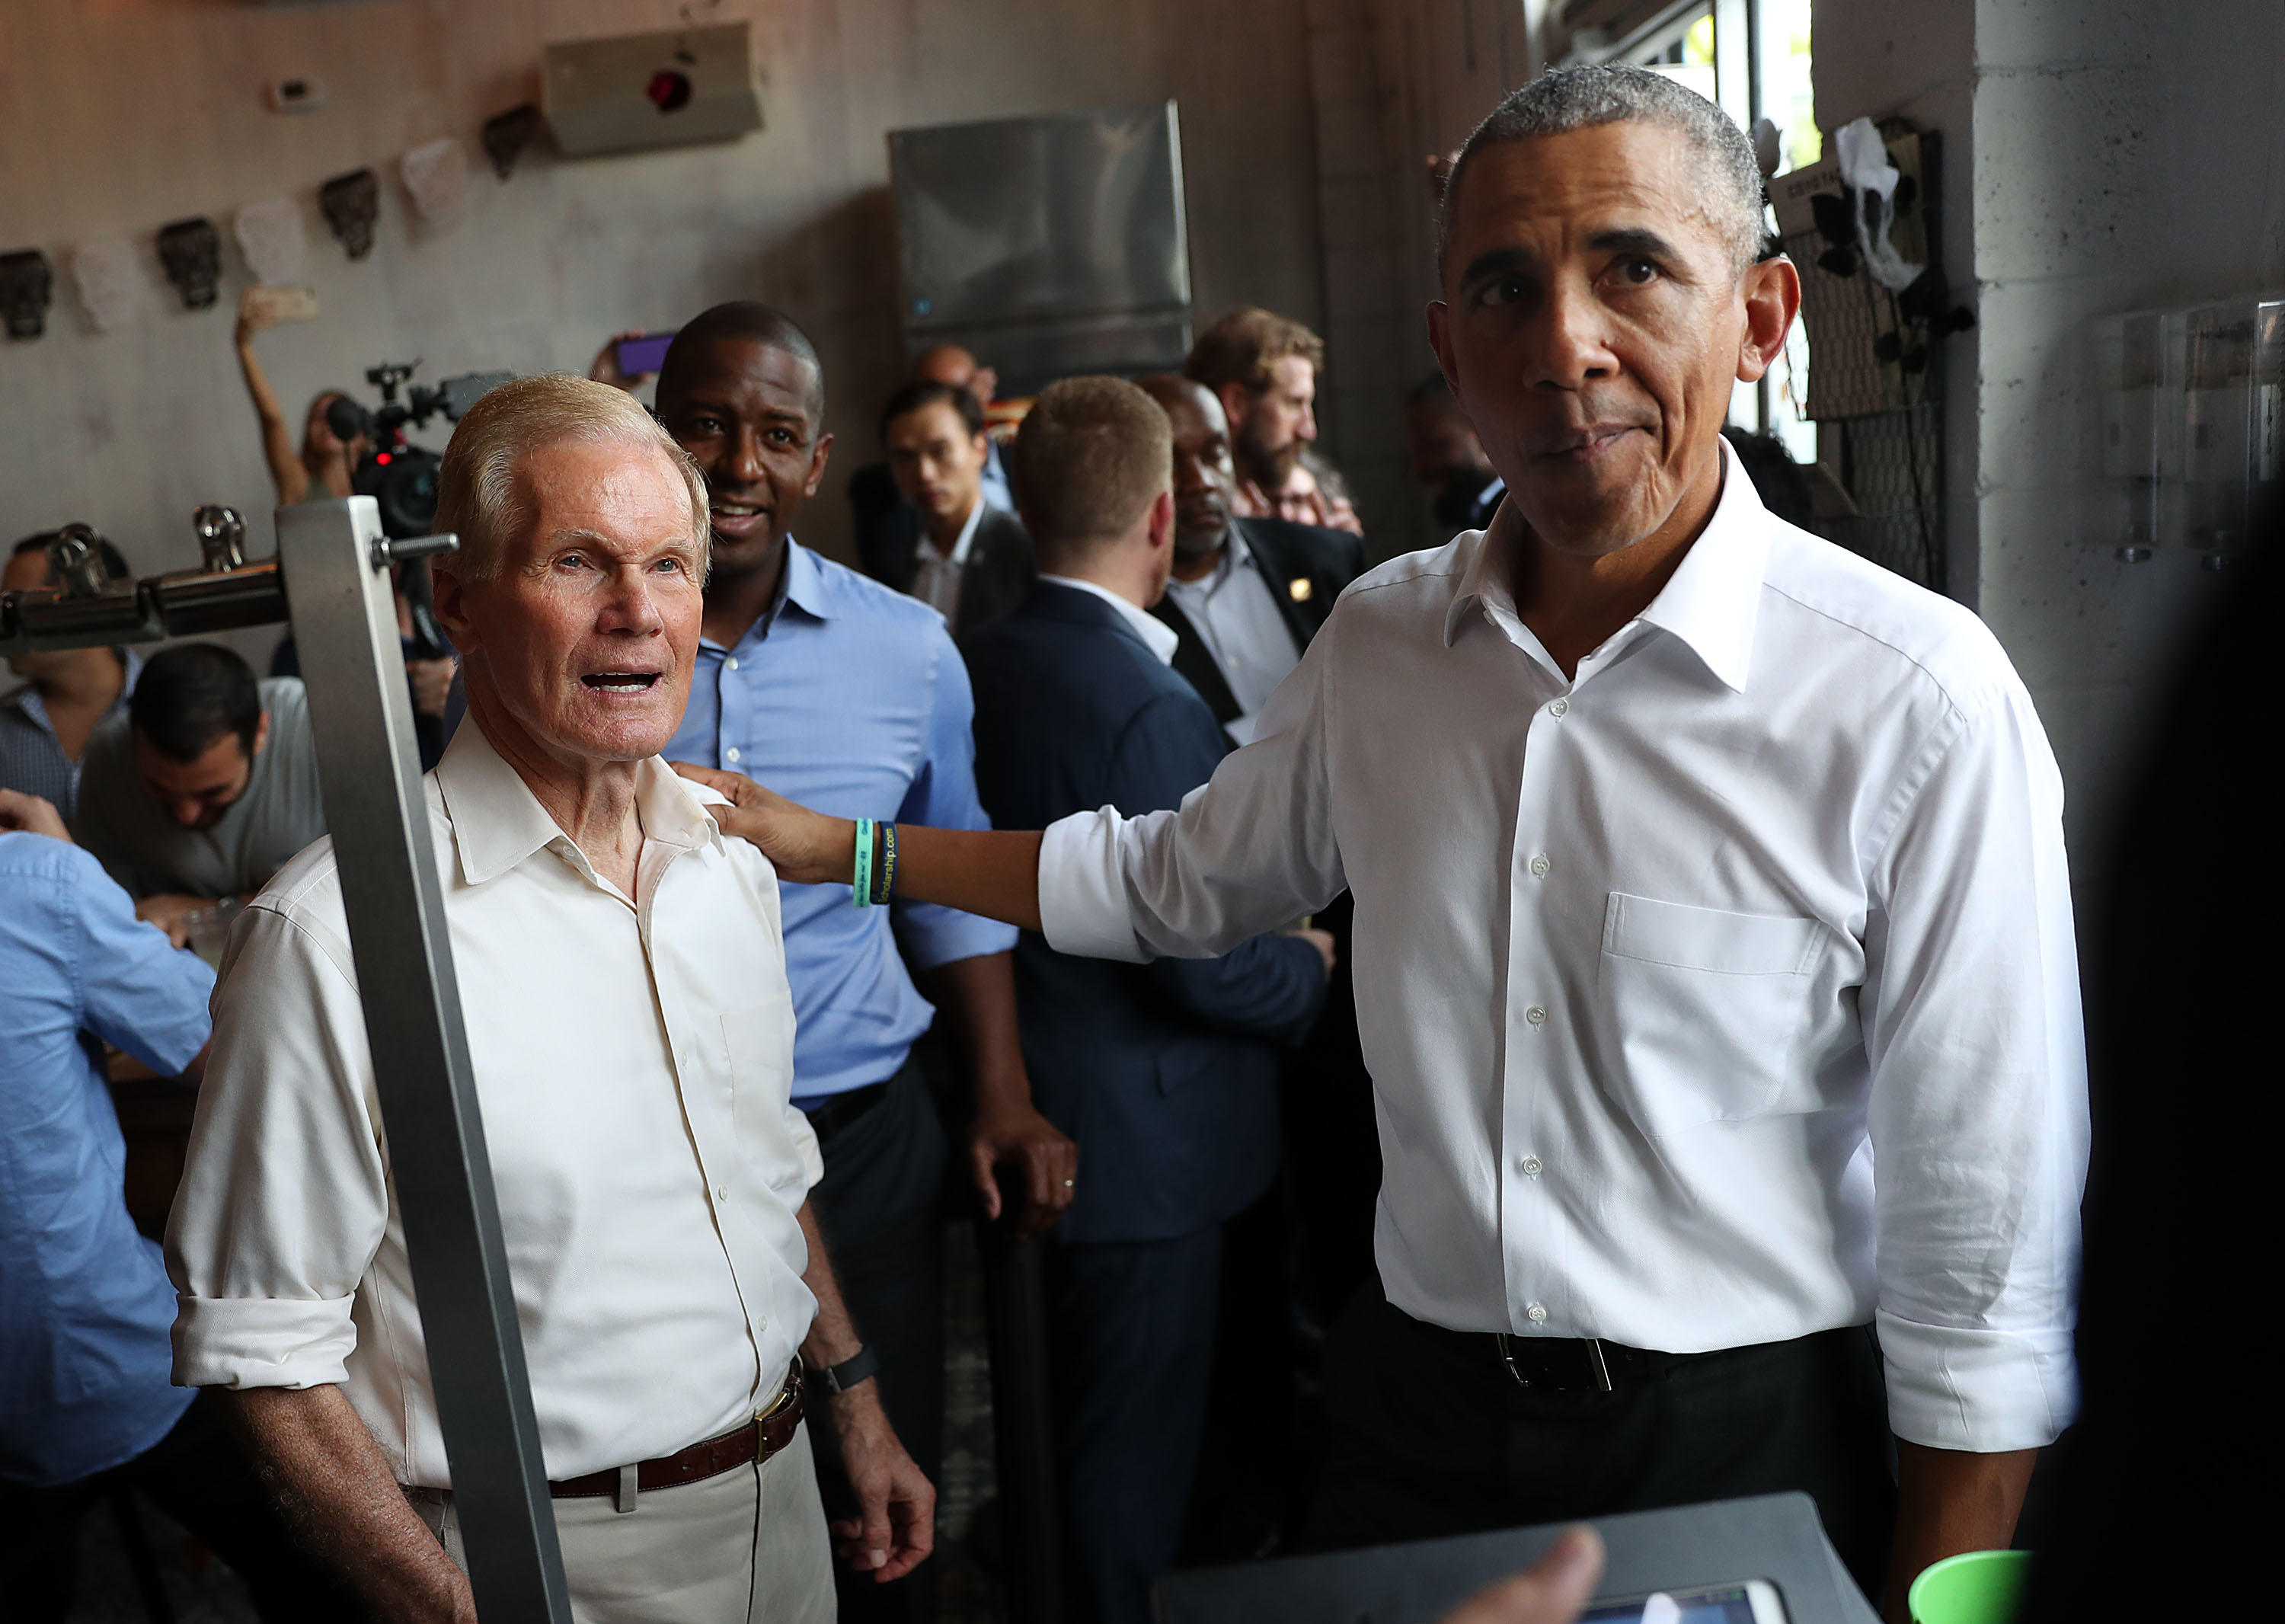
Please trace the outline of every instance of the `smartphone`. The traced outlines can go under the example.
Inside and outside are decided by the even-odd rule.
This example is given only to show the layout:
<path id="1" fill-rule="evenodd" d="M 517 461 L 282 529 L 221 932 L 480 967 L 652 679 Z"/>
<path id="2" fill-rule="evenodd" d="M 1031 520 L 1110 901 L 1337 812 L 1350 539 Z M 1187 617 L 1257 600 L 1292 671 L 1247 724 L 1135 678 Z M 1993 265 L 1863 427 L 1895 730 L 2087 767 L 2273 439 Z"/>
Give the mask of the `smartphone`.
<path id="1" fill-rule="evenodd" d="M 1657 1592 L 1644 1597 L 1595 1600 L 1580 1615 L 1582 1624 L 1786 1624 L 1787 1617 L 1777 1586 L 1765 1580 L 1747 1580 L 1692 1589 Z"/>
<path id="2" fill-rule="evenodd" d="M 637 338 L 621 341 L 616 345 L 617 365 L 623 375 L 631 379 L 661 370 L 666 352 L 675 334 L 671 333 L 648 334 Z"/>
<path id="3" fill-rule="evenodd" d="M 247 301 L 250 313 L 260 312 L 273 323 L 301 321 L 313 319 L 319 314 L 315 289 L 305 286 L 258 286 L 247 291 Z"/>

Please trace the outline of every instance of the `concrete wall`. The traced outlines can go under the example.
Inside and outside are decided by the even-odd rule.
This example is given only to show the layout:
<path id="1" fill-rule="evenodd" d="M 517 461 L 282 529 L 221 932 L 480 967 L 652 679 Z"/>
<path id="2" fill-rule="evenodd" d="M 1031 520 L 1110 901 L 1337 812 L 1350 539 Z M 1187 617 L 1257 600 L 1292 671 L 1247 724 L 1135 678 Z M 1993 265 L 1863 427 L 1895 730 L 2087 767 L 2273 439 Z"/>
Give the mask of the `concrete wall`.
<path id="1" fill-rule="evenodd" d="M 1952 579 L 1999 636 L 2031 688 L 2067 775 L 2075 867 L 2082 884 L 2100 872 L 2121 775 L 2131 765 L 2182 639 L 2227 580 L 2182 553 L 2127 564 L 2083 527 L 2080 498 L 2093 475 L 2085 459 L 2085 333 L 2093 316 L 2285 285 L 2285 8 L 2255 0 L 1820 0 L 1814 15 L 1818 124 L 1829 130 L 1859 114 L 1902 114 L 1945 137 L 1947 272 L 1980 316 L 1974 333 L 1948 341 L 1947 475 Z"/>
<path id="2" fill-rule="evenodd" d="M 160 275 L 152 233 L 170 219 L 208 213 L 224 227 L 239 205 L 285 192 L 304 206 L 321 320 L 263 335 L 259 349 L 291 416 L 321 388 L 358 382 L 373 362 L 423 357 L 428 378 L 477 368 L 584 368 L 604 335 L 628 326 L 669 327 L 725 297 L 764 297 L 788 307 L 815 336 L 827 365 L 836 465 L 802 533 L 831 552 L 847 547 L 841 479 L 875 454 L 871 417 L 899 365 L 884 132 L 893 127 L 1175 98 L 1181 102 L 1197 303 L 1203 318 L 1252 302 L 1323 324 L 1314 136 L 1302 0 L 1158 0 L 1144 7 L 1108 0 L 375 0 L 273 9 L 215 0 L 9 0 L 0 10 L 0 251 L 38 245 L 58 262 L 59 286 L 45 338 L 0 344 L 0 540 L 75 518 L 97 523 L 146 569 L 194 560 L 186 519 L 197 502 L 224 500 L 266 519 L 272 498 L 230 344 L 234 307 L 248 273 L 230 245 L 221 306 L 186 313 Z M 750 17 L 764 77 L 766 129 L 731 145 L 568 162 L 542 140 L 505 186 L 473 145 L 482 118 L 535 95 L 543 42 L 671 27 L 687 8 L 704 20 Z M 98 335 L 80 313 L 62 260 L 75 241 L 125 234 L 147 259 L 150 312 L 131 330 Z M 470 143 L 473 203 L 467 224 L 434 241 L 412 231 L 394 161 L 409 146 L 448 132 Z M 365 263 L 349 263 L 317 214 L 316 184 L 367 162 L 384 177 L 380 244 Z M 287 118 L 263 110 L 261 86 L 295 73 L 319 75 L 332 90 L 326 111 Z"/>

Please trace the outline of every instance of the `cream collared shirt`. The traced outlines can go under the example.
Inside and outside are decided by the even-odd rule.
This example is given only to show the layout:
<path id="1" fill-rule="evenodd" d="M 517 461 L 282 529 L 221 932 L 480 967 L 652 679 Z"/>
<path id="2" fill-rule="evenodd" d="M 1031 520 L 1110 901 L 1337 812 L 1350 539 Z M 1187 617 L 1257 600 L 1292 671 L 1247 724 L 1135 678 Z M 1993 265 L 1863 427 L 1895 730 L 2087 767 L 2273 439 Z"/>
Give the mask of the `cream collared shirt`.
<path id="1" fill-rule="evenodd" d="M 1728 451 L 1718 510 L 1655 601 L 1566 676 L 1516 613 L 1500 551 L 1484 531 L 1385 564 L 1351 586 L 1242 748 L 1178 809 L 1124 820 L 1110 809 L 1066 818 L 1046 832 L 1039 882 L 1045 936 L 1058 951 L 1115 958 L 1215 954 L 1353 890 L 1355 1000 L 1386 1159 L 1375 1250 L 1390 1301 L 1415 1317 L 1461 1330 L 1606 1339 L 1677 1353 L 1742 1346 L 1877 1321 L 1896 1432 L 1931 1447 L 1999 1451 L 2049 1443 L 2073 1413 L 2072 1299 L 2087 1132 L 2084 1049 L 2058 771 L 2028 694 L 1991 632 L 1969 612 L 1770 516 Z"/>
<path id="2" fill-rule="evenodd" d="M 797 1212 L 822 1170 L 813 1134 L 789 1101 L 793 1029 L 773 870 L 748 843 L 722 837 L 703 804 L 714 797 L 653 759 L 639 767 L 639 902 L 601 879 L 470 720 L 426 783 L 444 904 L 548 1476 L 559 1479 L 657 1457 L 733 1428 L 775 1390 L 814 1313 Z M 329 841 L 318 843 L 285 867 L 235 927 L 215 997 L 215 1038 L 166 1251 L 178 1294 L 175 1380 L 187 1385 L 305 1387 L 340 1383 L 405 1485 L 450 1486 Z"/>

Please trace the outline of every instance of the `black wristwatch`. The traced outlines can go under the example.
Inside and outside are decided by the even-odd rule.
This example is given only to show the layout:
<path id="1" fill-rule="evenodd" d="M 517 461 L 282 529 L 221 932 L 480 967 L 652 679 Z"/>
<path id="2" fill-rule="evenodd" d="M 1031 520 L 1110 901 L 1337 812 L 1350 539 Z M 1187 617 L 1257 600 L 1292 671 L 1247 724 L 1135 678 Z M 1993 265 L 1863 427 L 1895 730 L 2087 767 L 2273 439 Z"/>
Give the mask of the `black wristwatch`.
<path id="1" fill-rule="evenodd" d="M 840 1364 L 807 1371 L 807 1377 L 821 1393 L 828 1397 L 838 1396 L 876 1374 L 879 1365 L 878 1356 L 868 1345 Z"/>

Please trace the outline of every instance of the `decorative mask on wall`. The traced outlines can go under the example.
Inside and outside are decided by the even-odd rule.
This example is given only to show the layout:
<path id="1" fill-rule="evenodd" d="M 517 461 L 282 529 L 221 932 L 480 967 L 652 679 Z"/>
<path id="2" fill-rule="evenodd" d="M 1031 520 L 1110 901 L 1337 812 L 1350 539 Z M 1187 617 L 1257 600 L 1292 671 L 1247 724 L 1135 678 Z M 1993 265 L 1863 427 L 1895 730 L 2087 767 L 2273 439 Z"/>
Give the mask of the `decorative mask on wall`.
<path id="1" fill-rule="evenodd" d="M 400 165 L 403 182 L 414 204 L 420 223 L 430 233 L 442 234 L 460 224 L 466 213 L 467 167 L 465 151 L 457 137 L 444 137 L 406 151 Z"/>
<path id="2" fill-rule="evenodd" d="M 147 283 L 135 247 L 126 239 L 115 238 L 81 243 L 71 252 L 70 267 L 78 297 L 98 332 L 114 332 L 132 320 L 144 306 Z"/>
<path id="3" fill-rule="evenodd" d="M 220 267 L 220 236 L 211 219 L 200 216 L 171 223 L 158 231 L 159 255 L 169 280 L 178 291 L 187 310 L 211 308 L 216 302 Z"/>
<path id="4" fill-rule="evenodd" d="M 271 287 L 297 283 L 302 279 L 306 253 L 306 237 L 301 208 L 292 197 L 278 196 L 248 205 L 239 210 L 233 221 L 233 233 L 258 283 Z"/>
<path id="5" fill-rule="evenodd" d="M 351 260 L 362 260 L 371 252 L 378 211 L 379 184 L 371 169 L 361 169 L 327 180 L 319 190 L 320 209 Z"/>
<path id="6" fill-rule="evenodd" d="M 538 106 L 527 102 L 487 119 L 482 128 L 481 142 L 499 181 L 508 180 L 522 151 L 538 130 L 542 118 Z"/>
<path id="7" fill-rule="evenodd" d="M 45 313 L 52 299 L 52 268 L 44 253 L 35 248 L 0 254 L 0 315 L 4 315 L 6 333 L 10 339 L 34 339 L 43 334 Z"/>

